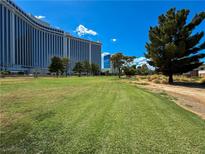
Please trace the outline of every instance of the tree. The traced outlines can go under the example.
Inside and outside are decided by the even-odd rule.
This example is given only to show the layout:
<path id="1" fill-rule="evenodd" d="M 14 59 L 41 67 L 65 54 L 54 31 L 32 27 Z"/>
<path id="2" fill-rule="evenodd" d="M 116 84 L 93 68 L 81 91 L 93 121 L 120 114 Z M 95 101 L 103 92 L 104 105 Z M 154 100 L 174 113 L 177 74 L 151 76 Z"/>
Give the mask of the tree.
<path id="1" fill-rule="evenodd" d="M 123 67 L 123 68 L 125 75 L 130 76 L 132 76 L 136 74 L 136 65 L 131 65 L 133 66 L 130 66 L 126 67 L 128 66 Z"/>
<path id="2" fill-rule="evenodd" d="M 122 68 L 125 74 L 125 75 L 130 76 L 132 76 L 136 74 L 136 65 L 133 65 L 133 62 L 136 57 L 134 56 L 124 56 L 123 59 L 124 63 Z"/>
<path id="3" fill-rule="evenodd" d="M 111 56 L 111 60 L 113 67 L 113 68 L 118 70 L 118 74 L 119 78 L 121 77 L 121 73 L 124 62 L 125 63 L 124 59 L 124 55 L 121 53 L 117 53 Z"/>
<path id="4" fill-rule="evenodd" d="M 123 59 L 124 60 L 124 64 L 122 65 L 127 66 L 133 66 L 133 62 L 136 57 L 134 56 L 124 56 Z"/>
<path id="5" fill-rule="evenodd" d="M 38 72 L 38 67 L 36 67 L 33 69 L 34 73 L 34 78 L 38 78 L 38 76 L 39 70 Z"/>
<path id="6" fill-rule="evenodd" d="M 54 56 L 53 58 L 52 56 L 50 67 L 49 65 L 49 70 L 52 74 L 52 72 L 56 73 L 57 77 L 59 76 L 59 72 L 61 72 L 64 68 L 61 58 Z"/>
<path id="7" fill-rule="evenodd" d="M 76 74 L 77 72 L 80 78 L 82 71 L 83 73 L 83 63 L 81 62 L 76 62 L 74 67 L 73 70 Z"/>
<path id="8" fill-rule="evenodd" d="M 89 74 L 91 70 L 91 66 L 89 62 L 88 61 L 84 61 L 83 64 L 84 73 L 85 71 L 87 75 Z"/>
<path id="9" fill-rule="evenodd" d="M 149 69 L 147 65 L 145 64 L 144 63 L 141 67 L 141 74 L 144 75 L 148 75 L 149 73 Z"/>
<path id="10" fill-rule="evenodd" d="M 147 65 L 148 64 L 143 64 L 142 66 L 138 66 L 136 69 L 136 74 L 139 75 L 148 75 L 149 73 L 149 75 L 154 73 L 155 71 L 150 69 Z"/>
<path id="11" fill-rule="evenodd" d="M 97 64 L 92 63 L 91 66 L 91 71 L 93 75 L 97 75 L 100 71 L 99 65 Z"/>
<path id="12" fill-rule="evenodd" d="M 156 71 L 161 72 L 165 75 L 169 77 L 169 84 L 173 83 L 173 74 L 181 74 L 189 71 L 200 66 L 202 64 L 200 61 L 201 58 L 205 57 L 205 54 L 199 53 L 199 51 L 205 49 L 205 42 L 199 44 L 199 43 L 203 36 L 204 32 L 193 34 L 193 30 L 205 19 L 205 12 L 197 13 L 190 23 L 186 24 L 186 20 L 190 10 L 183 9 L 178 11 L 174 8 L 167 11 L 166 15 L 162 14 L 158 19 L 158 26 L 150 27 L 149 34 L 149 41 L 146 45 L 147 53 L 145 54 L 146 58 L 151 59 L 148 63 L 156 68 Z"/>
<path id="13" fill-rule="evenodd" d="M 64 57 L 60 60 L 62 60 L 63 68 L 62 73 L 65 73 L 67 77 L 67 74 L 69 66 L 69 60 L 70 62 L 69 58 L 65 57 Z"/>

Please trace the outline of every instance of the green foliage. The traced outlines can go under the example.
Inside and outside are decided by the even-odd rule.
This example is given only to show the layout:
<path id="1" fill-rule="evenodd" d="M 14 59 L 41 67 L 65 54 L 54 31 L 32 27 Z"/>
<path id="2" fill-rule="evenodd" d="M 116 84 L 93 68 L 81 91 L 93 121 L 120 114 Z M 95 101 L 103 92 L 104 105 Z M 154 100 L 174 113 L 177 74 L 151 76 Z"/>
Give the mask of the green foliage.
<path id="1" fill-rule="evenodd" d="M 3 70 L 5 71 L 0 71 L 0 74 L 3 75 L 7 75 L 11 74 L 11 72 L 7 70 Z"/>
<path id="2" fill-rule="evenodd" d="M 77 72 L 80 78 L 81 74 L 84 70 L 83 63 L 81 62 L 76 62 L 75 66 L 74 66 L 73 70 L 76 74 Z"/>
<path id="3" fill-rule="evenodd" d="M 119 78 L 120 78 L 123 65 L 125 63 L 124 60 L 124 55 L 121 53 L 117 53 L 111 56 L 111 60 L 113 67 L 113 68 L 118 70 L 118 74 Z"/>
<path id="4" fill-rule="evenodd" d="M 113 55 L 112 54 L 111 60 L 113 67 L 118 70 L 118 75 L 120 79 L 122 72 L 124 66 L 124 69 L 126 69 L 126 72 L 130 70 L 131 70 L 131 69 L 131 68 L 129 68 L 132 64 L 133 61 L 135 57 L 133 56 L 126 56 L 121 53 L 117 53 Z M 132 69 L 132 70 L 134 69 L 132 68 Z"/>
<path id="5" fill-rule="evenodd" d="M 129 67 L 127 66 L 123 67 L 123 72 L 124 70 L 125 75 L 130 76 L 132 76 L 136 74 L 137 70 L 136 69 L 136 65 L 134 65 Z"/>
<path id="6" fill-rule="evenodd" d="M 205 49 L 205 42 L 198 44 L 204 35 L 204 32 L 193 34 L 193 30 L 205 19 L 205 11 L 198 14 L 192 19 L 190 23 L 186 24 L 186 21 L 190 10 L 183 9 L 178 11 L 177 12 L 175 8 L 171 8 L 173 9 L 168 10 L 166 14 L 162 14 L 158 19 L 158 26 L 150 27 L 149 34 L 149 38 L 150 42 L 147 43 L 146 46 L 148 52 L 145 54 L 146 58 L 150 59 L 149 64 L 155 67 L 157 71 L 161 72 L 165 75 L 169 76 L 169 83 L 173 83 L 172 74 L 179 74 L 187 72 L 194 69 L 198 67 L 202 64 L 200 61 L 201 58 L 205 57 L 205 54 L 199 54 L 198 51 Z"/>
<path id="7" fill-rule="evenodd" d="M 141 75 L 148 75 L 153 74 L 154 71 L 150 70 L 146 64 L 141 65 L 143 66 L 138 66 L 136 72 L 136 74 Z"/>
<path id="8" fill-rule="evenodd" d="M 92 75 L 96 75 L 99 74 L 100 70 L 99 66 L 97 65 L 99 64 L 95 64 L 93 63 L 90 65 L 88 61 L 83 61 L 85 62 L 77 62 L 74 67 L 73 70 L 74 72 L 79 74 L 80 77 L 82 73 L 86 73 L 88 75 L 90 73 L 92 73 Z"/>
<path id="9" fill-rule="evenodd" d="M 55 57 L 52 57 L 50 66 L 49 67 L 49 71 L 52 73 L 56 73 L 57 76 L 59 76 L 59 73 L 64 71 L 64 66 L 62 62 L 62 59 L 59 57 L 53 56 Z"/>
<path id="10" fill-rule="evenodd" d="M 126 67 L 130 66 L 133 66 L 133 62 L 136 57 L 134 56 L 124 56 L 123 59 L 124 63 L 123 66 L 128 66 Z M 135 67 L 136 69 L 136 66 Z"/>
<path id="11" fill-rule="evenodd" d="M 62 73 L 65 73 L 67 75 L 68 70 L 69 66 L 69 62 L 70 62 L 69 58 L 65 57 L 64 57 L 60 60 L 62 60 L 63 68 L 62 72 L 63 71 Z"/>
<path id="12" fill-rule="evenodd" d="M 99 65 L 97 64 L 92 63 L 91 66 L 91 71 L 93 75 L 98 75 L 100 71 Z"/>
<path id="13" fill-rule="evenodd" d="M 86 72 L 87 76 L 91 71 L 91 66 L 89 62 L 88 61 L 84 61 L 83 64 L 83 71 Z"/>

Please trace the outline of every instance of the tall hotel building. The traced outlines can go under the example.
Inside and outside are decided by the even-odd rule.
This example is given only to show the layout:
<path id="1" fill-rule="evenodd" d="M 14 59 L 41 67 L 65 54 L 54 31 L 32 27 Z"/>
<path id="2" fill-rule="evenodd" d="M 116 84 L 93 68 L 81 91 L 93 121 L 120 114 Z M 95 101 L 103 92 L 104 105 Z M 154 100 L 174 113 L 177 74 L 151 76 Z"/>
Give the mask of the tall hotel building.
<path id="1" fill-rule="evenodd" d="M 75 37 L 61 30 L 52 27 L 47 23 L 37 19 L 31 15 L 28 14 L 23 11 L 13 2 L 9 0 L 0 0 L 0 70 L 7 70 L 19 72 L 19 71 L 29 73 L 36 69 L 37 69 L 44 73 L 48 72 L 48 67 L 50 63 L 53 56 L 64 57 L 68 57 L 70 60 L 70 67 L 69 71 L 71 71 L 77 61 L 88 61 L 97 64 L 101 67 L 101 43 L 78 38 Z"/>

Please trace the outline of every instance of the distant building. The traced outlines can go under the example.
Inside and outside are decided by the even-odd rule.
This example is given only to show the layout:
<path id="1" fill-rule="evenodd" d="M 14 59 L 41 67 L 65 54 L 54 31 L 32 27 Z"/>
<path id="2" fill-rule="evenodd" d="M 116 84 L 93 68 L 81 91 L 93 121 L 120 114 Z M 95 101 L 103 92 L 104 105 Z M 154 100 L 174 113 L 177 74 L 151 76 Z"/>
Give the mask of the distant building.
<path id="1" fill-rule="evenodd" d="M 102 63 L 101 67 L 102 65 L 102 69 L 110 69 L 111 67 L 111 60 L 110 62 L 111 54 L 109 53 L 102 53 L 102 58 L 101 56 L 102 60 L 101 65 Z"/>
<path id="2" fill-rule="evenodd" d="M 196 76 L 197 78 L 197 76 L 201 77 L 205 77 L 205 64 L 202 64 L 202 65 L 195 69 L 189 72 L 183 74 L 185 75 L 193 77 Z"/>
<path id="3" fill-rule="evenodd" d="M 205 64 L 201 65 L 198 69 L 198 76 L 201 77 L 205 77 Z"/>
<path id="4" fill-rule="evenodd" d="M 107 52 L 105 52 L 101 54 L 101 62 L 102 72 L 107 72 L 111 73 L 111 64 L 110 57 L 111 59 L 111 54 Z"/>
<path id="5" fill-rule="evenodd" d="M 117 70 L 113 68 L 113 67 L 111 60 L 111 56 L 113 55 L 107 52 L 105 52 L 101 54 L 101 64 L 102 68 L 101 71 L 104 72 L 112 73 L 113 75 L 113 73 L 116 74 L 117 72 Z"/>

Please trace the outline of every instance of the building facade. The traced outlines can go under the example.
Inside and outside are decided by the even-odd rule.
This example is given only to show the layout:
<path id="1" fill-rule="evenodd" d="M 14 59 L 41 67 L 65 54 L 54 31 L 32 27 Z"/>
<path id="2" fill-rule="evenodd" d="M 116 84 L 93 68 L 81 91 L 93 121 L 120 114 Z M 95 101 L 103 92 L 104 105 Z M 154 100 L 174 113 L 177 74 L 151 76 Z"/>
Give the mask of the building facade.
<path id="1" fill-rule="evenodd" d="M 102 53 L 101 58 L 101 67 L 102 65 L 101 70 L 102 73 L 117 74 L 118 70 L 119 69 L 114 68 L 112 63 L 111 60 L 111 56 L 113 55 L 107 52 L 103 52 L 105 53 Z"/>
<path id="2" fill-rule="evenodd" d="M 111 54 L 107 53 L 102 53 L 102 63 L 101 61 L 102 65 L 101 64 L 103 70 L 104 69 L 110 69 L 111 68 L 111 64 L 110 57 L 111 59 Z"/>
<path id="3" fill-rule="evenodd" d="M 101 43 L 78 38 L 71 35 L 61 30 L 54 28 L 47 23 L 37 19 L 21 10 L 15 3 L 9 0 L 0 0 L 0 69 L 3 70 L 27 72 L 29 73 L 36 69 L 40 70 L 42 72 L 48 72 L 48 67 L 50 63 L 53 56 L 64 57 L 68 57 L 70 60 L 69 69 L 70 73 L 76 62 L 81 61 L 88 61 L 97 64 L 101 67 Z"/>
<path id="4" fill-rule="evenodd" d="M 205 64 L 202 64 L 202 65 L 195 69 L 193 69 L 193 70 L 186 73 L 183 74 L 190 77 L 198 77 L 196 76 L 201 77 L 205 77 Z"/>

